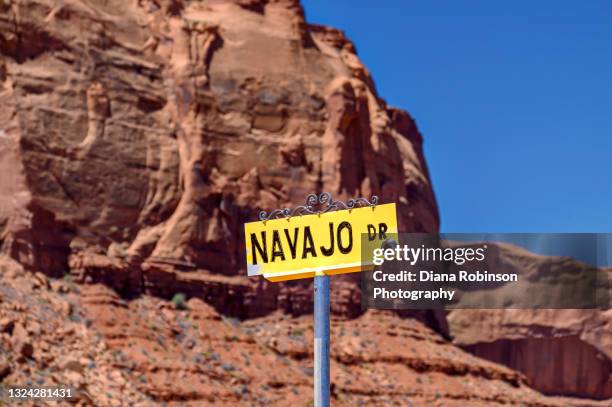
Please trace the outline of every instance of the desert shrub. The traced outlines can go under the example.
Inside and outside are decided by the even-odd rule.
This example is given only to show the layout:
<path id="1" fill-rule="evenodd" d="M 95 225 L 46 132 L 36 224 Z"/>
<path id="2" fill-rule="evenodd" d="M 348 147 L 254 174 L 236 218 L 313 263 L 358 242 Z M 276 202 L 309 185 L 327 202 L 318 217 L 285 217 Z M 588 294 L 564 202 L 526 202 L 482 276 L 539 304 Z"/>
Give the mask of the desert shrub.
<path id="1" fill-rule="evenodd" d="M 176 293 L 171 300 L 174 305 L 175 309 L 183 310 L 187 308 L 186 299 L 185 295 L 182 293 Z"/>

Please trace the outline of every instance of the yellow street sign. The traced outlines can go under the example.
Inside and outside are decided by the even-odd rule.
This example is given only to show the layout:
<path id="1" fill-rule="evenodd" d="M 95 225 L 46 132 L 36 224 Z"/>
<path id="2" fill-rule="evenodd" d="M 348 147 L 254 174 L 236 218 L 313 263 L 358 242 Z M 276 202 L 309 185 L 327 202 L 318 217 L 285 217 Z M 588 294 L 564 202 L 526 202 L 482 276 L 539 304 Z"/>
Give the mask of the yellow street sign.
<path id="1" fill-rule="evenodd" d="M 370 245 L 372 250 L 377 247 L 389 236 L 398 234 L 395 203 L 308 215 L 303 215 L 271 220 L 245 223 L 245 233 L 247 268 L 249 276 L 260 275 L 271 281 L 280 281 L 313 277 L 324 274 L 328 275 L 361 271 L 365 269 L 370 269 L 372 264 Z"/>

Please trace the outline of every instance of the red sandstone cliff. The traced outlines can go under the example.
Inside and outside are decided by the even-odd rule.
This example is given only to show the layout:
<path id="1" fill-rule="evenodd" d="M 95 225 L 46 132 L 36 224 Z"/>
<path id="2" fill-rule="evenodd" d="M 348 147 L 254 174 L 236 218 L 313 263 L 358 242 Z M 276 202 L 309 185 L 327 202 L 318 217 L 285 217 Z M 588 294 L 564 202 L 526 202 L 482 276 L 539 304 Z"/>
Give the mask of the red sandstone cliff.
<path id="1" fill-rule="evenodd" d="M 532 387 L 549 394 L 588 397 L 600 399 L 612 399 L 612 312 L 608 309 L 464 309 L 450 311 L 447 316 L 448 332 L 454 343 L 476 355 L 505 365 L 524 373 Z M 568 288 L 578 291 L 578 286 L 554 283 L 554 276 L 583 274 L 585 265 L 570 258 L 537 255 L 512 245 L 502 244 L 497 246 L 493 256 L 487 259 L 496 272 L 519 273 L 526 279 L 541 282 L 537 285 L 532 283 L 502 286 L 495 289 L 495 299 L 499 308 L 503 307 L 502 303 L 514 295 L 505 295 L 516 289 L 522 291 L 522 296 L 534 296 L 532 303 L 538 303 L 538 296 L 544 304 L 561 303 L 563 297 L 576 296 Z M 593 287 L 593 294 L 600 296 L 599 306 L 606 307 L 610 302 L 609 291 L 612 269 L 603 268 L 598 270 L 601 276 L 597 290 Z M 516 304 L 506 303 L 505 307 L 512 308 Z"/>
<path id="2" fill-rule="evenodd" d="M 0 47 L 3 67 L 0 121 L 1 137 L 0 228 L 1 250 L 30 268 L 58 277 L 70 270 L 79 281 L 105 281 L 124 294 L 147 292 L 168 296 L 179 290 L 208 299 L 242 317 L 290 306 L 282 299 L 293 296 L 291 289 L 245 279 L 241 224 L 256 218 L 258 208 L 269 209 L 302 202 L 308 193 L 327 190 L 339 198 L 377 194 L 383 202 L 397 202 L 403 230 L 434 231 L 438 228 L 437 210 L 423 157 L 421 136 L 408 113 L 387 106 L 378 96 L 369 73 L 356 56 L 354 46 L 339 30 L 306 24 L 301 6 L 295 1 L 58 1 L 32 1 L 3 3 L 0 19 Z M 234 297 L 228 300 L 224 292 L 223 286 L 232 286 Z M 289 301 L 299 308 L 300 297 Z"/>
<path id="3" fill-rule="evenodd" d="M 408 113 L 388 107 L 377 95 L 368 71 L 357 59 L 353 45 L 337 30 L 305 24 L 301 7 L 296 1 L 100 2 L 50 2 L 42 1 L 6 2 L 0 19 L 1 45 L 5 70 L 1 99 L 4 107 L 1 118 L 4 179 L 2 198 L 3 250 L 29 266 L 57 274 L 68 267 L 68 257 L 91 252 L 111 258 L 130 258 L 136 263 L 186 265 L 226 275 L 242 275 L 243 255 L 239 250 L 242 222 L 254 219 L 257 207 L 272 208 L 302 201 L 309 192 L 327 190 L 339 198 L 377 194 L 386 202 L 397 202 L 403 229 L 436 231 L 438 223 L 436 206 L 422 154 L 421 137 Z"/>
<path id="4" fill-rule="evenodd" d="M 451 311 L 449 318 L 454 343 L 476 355 L 505 365 L 524 373 L 529 379 L 529 384 L 541 391 L 552 394 L 608 399 L 612 399 L 612 383 L 610 379 L 612 372 L 612 327 L 610 310 L 469 310 Z"/>

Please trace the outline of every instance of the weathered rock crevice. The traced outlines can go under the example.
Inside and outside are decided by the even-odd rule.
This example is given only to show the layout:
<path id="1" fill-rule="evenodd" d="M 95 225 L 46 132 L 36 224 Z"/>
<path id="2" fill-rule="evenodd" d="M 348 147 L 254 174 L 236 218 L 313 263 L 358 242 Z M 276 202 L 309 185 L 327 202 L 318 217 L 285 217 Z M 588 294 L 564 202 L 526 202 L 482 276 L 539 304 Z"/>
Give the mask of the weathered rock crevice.
<path id="1" fill-rule="evenodd" d="M 612 373 L 612 363 L 594 347 L 585 342 L 577 335 L 567 335 L 569 336 L 513 339 L 502 339 L 489 343 L 480 343 L 463 347 L 468 351 L 475 355 L 510 367 L 525 374 L 529 379 L 529 385 L 547 394 L 575 397 L 586 397 L 598 399 L 612 399 L 612 385 L 608 379 Z M 544 370 L 541 366 L 550 366 Z"/>

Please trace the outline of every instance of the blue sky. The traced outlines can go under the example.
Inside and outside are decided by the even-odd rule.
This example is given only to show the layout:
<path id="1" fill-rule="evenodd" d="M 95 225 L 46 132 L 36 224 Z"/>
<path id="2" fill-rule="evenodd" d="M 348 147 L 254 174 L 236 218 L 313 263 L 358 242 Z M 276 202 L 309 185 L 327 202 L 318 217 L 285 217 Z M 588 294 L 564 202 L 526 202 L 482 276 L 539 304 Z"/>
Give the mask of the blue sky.
<path id="1" fill-rule="evenodd" d="M 425 151 L 441 215 L 441 230 L 445 232 L 612 232 L 612 0 L 569 1 L 526 1 L 386 0 L 378 2 L 338 0 L 304 0 L 307 21 L 341 28 L 356 45 L 360 57 L 372 73 L 380 94 L 389 104 L 406 109 L 414 116 L 425 139 Z"/>

